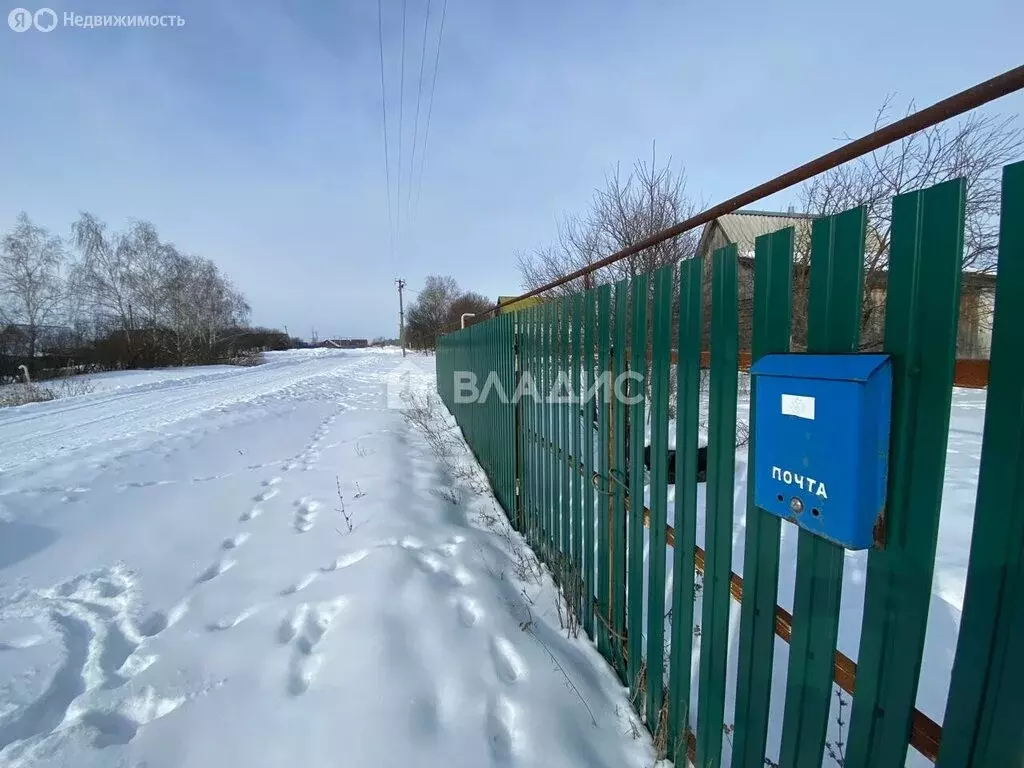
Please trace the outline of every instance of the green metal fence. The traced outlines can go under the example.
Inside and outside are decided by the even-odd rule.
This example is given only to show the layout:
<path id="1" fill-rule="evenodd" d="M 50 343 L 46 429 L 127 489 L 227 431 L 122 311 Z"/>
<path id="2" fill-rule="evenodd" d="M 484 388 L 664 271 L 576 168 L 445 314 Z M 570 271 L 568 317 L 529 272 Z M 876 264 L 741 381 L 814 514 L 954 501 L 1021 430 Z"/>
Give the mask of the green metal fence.
<path id="1" fill-rule="evenodd" d="M 471 449 L 489 478 L 496 497 L 506 512 L 512 515 L 516 508 L 516 485 L 519 472 L 517 443 L 516 410 L 511 397 L 515 388 L 515 338 L 514 315 L 503 315 L 487 322 L 475 324 L 464 330 L 446 337 L 438 347 L 436 358 L 438 389 L 441 398 L 457 420 Z M 518 518 L 511 518 L 518 527 Z"/>
<path id="2" fill-rule="evenodd" d="M 514 524 L 549 566 L 580 617 L 580 625 L 631 690 L 638 710 L 671 759 L 703 766 L 723 765 L 723 738 L 729 736 L 732 766 L 765 766 L 769 729 L 781 729 L 778 765 L 822 766 L 833 687 L 837 682 L 853 694 L 844 768 L 903 766 L 911 747 L 942 767 L 1024 765 L 1024 482 L 1024 248 L 1024 162 L 1004 168 L 997 286 L 986 417 L 966 591 L 942 729 L 915 710 L 932 585 L 952 393 L 964 228 L 965 182 L 957 179 L 893 200 L 884 351 L 893 356 L 894 398 L 885 545 L 869 553 L 860 641 L 855 665 L 836 651 L 845 553 L 840 547 L 801 531 L 798 538 L 793 614 L 778 609 L 781 520 L 754 507 L 749 478 L 742 580 L 733 573 L 738 375 L 738 286 L 736 249 L 728 246 L 711 255 L 709 294 L 704 291 L 705 270 L 699 259 L 497 317 L 441 338 L 437 356 L 438 387 Z M 815 221 L 812 228 L 807 347 L 812 352 L 850 352 L 859 348 L 866 213 L 860 208 Z M 757 238 L 754 265 L 752 359 L 790 349 L 794 233 L 791 228 Z M 706 294 L 711 304 L 707 471 L 703 517 L 705 548 L 697 547 L 701 344 Z M 770 695 L 778 640 L 790 641 L 783 707 L 772 708 Z M 727 670 L 730 600 L 741 599 L 735 686 Z M 669 504 L 666 460 L 671 410 L 675 411 L 675 496 Z M 492 370 L 506 395 L 467 403 L 470 378 L 483 390 Z M 700 630 L 696 687 L 691 676 L 697 618 Z M 694 614 L 695 575 L 703 574 L 700 616 Z M 648 420 L 652 460 L 648 479 L 644 466 Z M 546 397 L 599 391 L 597 400 Z M 522 386 L 518 403 L 510 396 L 528 379 L 541 396 Z M 611 383 L 634 374 L 616 394 Z"/>

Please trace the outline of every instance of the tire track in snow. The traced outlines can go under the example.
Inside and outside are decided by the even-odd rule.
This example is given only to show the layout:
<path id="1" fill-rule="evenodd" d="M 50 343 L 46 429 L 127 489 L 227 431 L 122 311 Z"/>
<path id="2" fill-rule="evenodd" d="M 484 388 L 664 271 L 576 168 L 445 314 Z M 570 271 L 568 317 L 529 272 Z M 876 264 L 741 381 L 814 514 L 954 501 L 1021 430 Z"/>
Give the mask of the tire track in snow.
<path id="1" fill-rule="evenodd" d="M 41 460 L 52 459 L 102 442 L 136 436 L 149 432 L 156 436 L 163 427 L 219 408 L 275 395 L 280 399 L 290 399 L 287 391 L 299 384 L 327 376 L 335 378 L 341 370 L 359 370 L 373 361 L 338 352 L 336 364 L 325 370 L 323 357 L 301 360 L 276 361 L 262 366 L 182 379 L 175 379 L 109 393 L 44 404 L 38 407 L 0 416 L 0 423 L 5 433 L 4 451 L 0 458 L 0 472 Z"/>

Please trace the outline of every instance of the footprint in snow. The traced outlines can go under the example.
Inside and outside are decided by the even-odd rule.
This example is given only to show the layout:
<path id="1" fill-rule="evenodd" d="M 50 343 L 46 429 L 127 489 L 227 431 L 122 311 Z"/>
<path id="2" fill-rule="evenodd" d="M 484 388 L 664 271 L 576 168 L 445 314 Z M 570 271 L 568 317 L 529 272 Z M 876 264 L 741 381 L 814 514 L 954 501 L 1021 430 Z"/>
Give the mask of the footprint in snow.
<path id="1" fill-rule="evenodd" d="M 146 686 L 140 689 L 137 694 L 126 697 L 111 709 L 86 709 L 77 717 L 77 721 L 93 731 L 93 745 L 100 749 L 117 745 L 126 745 L 134 739 L 141 728 L 173 712 L 185 704 L 208 693 L 221 685 L 222 681 L 189 695 L 168 697 L 157 694 L 153 686 Z"/>
<path id="2" fill-rule="evenodd" d="M 301 533 L 307 532 L 313 528 L 320 505 L 320 503 L 310 498 L 304 498 L 294 503 L 296 509 L 294 526 L 297 531 Z"/>
<path id="3" fill-rule="evenodd" d="M 225 539 L 222 543 L 221 548 L 225 550 L 234 549 L 244 544 L 251 535 L 247 532 L 241 532 L 233 536 Z"/>
<path id="4" fill-rule="evenodd" d="M 518 745 L 517 723 L 518 717 L 518 712 L 515 706 L 508 698 L 499 694 L 491 699 L 487 704 L 486 719 L 486 730 L 493 760 L 499 764 L 510 764 Z"/>
<path id="5" fill-rule="evenodd" d="M 229 558 L 223 558 L 211 564 L 211 565 L 196 578 L 196 585 L 210 581 L 222 574 L 234 566 L 236 562 Z"/>
<path id="6" fill-rule="evenodd" d="M 188 612 L 189 606 L 188 600 L 186 598 L 174 606 L 168 611 L 155 611 L 144 619 L 138 626 L 139 633 L 145 637 L 153 637 L 161 633 L 178 622 Z"/>
<path id="7" fill-rule="evenodd" d="M 505 637 L 496 636 L 492 638 L 490 649 L 492 659 L 497 675 L 508 684 L 513 684 L 526 675 L 527 668 L 525 663 L 510 641 Z"/>
<path id="8" fill-rule="evenodd" d="M 370 554 L 370 550 L 362 549 L 339 557 L 334 561 L 321 569 L 325 572 L 332 572 L 352 566 L 366 558 Z"/>
<path id="9" fill-rule="evenodd" d="M 213 632 L 222 631 L 233 628 L 237 626 L 248 618 L 254 615 L 260 610 L 262 606 L 254 605 L 237 614 L 229 615 L 207 625 L 208 631 Z"/>
<path id="10" fill-rule="evenodd" d="M 287 614 L 278 630 L 278 639 L 282 644 L 292 643 L 293 645 L 286 686 L 287 692 L 294 696 L 302 695 L 308 690 L 322 664 L 322 656 L 315 651 L 322 640 L 330 630 L 337 616 L 348 603 L 347 597 L 339 597 L 332 600 L 314 604 L 301 604 Z"/>
<path id="11" fill-rule="evenodd" d="M 308 587 L 317 579 L 318 575 L 316 572 L 311 572 L 295 583 L 286 588 L 280 592 L 280 596 L 287 596 L 298 593 Z"/>
<path id="12" fill-rule="evenodd" d="M 452 541 L 439 547 L 438 552 L 445 557 L 453 557 L 458 551 L 458 545 Z"/>
<path id="13" fill-rule="evenodd" d="M 259 516 L 263 510 L 258 506 L 254 506 L 249 510 L 245 512 L 240 515 L 239 520 L 242 522 L 248 522 Z"/>
<path id="14" fill-rule="evenodd" d="M 270 487 L 255 496 L 253 500 L 257 502 L 263 502 L 272 498 L 278 494 L 279 490 L 275 487 Z"/>
<path id="15" fill-rule="evenodd" d="M 122 484 L 119 488 L 121 490 L 130 489 L 137 489 L 153 487 L 165 485 L 174 484 L 175 480 L 154 480 L 150 481 L 146 481 L 130 482 Z"/>
<path id="16" fill-rule="evenodd" d="M 478 602 L 472 598 L 464 596 L 460 596 L 456 601 L 456 609 L 460 623 L 467 627 L 473 627 L 484 617 L 484 611 Z"/>

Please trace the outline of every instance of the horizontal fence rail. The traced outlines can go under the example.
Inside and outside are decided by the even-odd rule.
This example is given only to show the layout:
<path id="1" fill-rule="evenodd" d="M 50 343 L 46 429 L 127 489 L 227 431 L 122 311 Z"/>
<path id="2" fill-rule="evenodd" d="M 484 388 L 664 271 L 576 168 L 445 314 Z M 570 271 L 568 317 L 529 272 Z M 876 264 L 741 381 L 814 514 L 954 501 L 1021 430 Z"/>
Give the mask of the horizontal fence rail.
<path id="1" fill-rule="evenodd" d="M 761 355 L 789 350 L 793 227 L 762 236 L 756 242 L 752 355 L 737 351 L 737 253 L 729 246 L 712 253 L 709 271 L 697 258 L 619 283 L 525 307 L 440 338 L 437 355 L 438 390 L 488 477 L 509 518 L 553 574 L 576 620 L 632 694 L 634 704 L 665 756 L 703 766 L 722 766 L 726 733 L 734 766 L 763 766 L 768 757 L 787 767 L 822 765 L 833 684 L 851 697 L 845 767 L 904 765 L 909 747 L 941 767 L 1020 764 L 1024 749 L 1019 713 L 1024 706 L 1024 668 L 1016 650 L 1024 640 L 1024 493 L 1017 477 L 1024 468 L 1024 374 L 1020 362 L 1024 284 L 1024 162 L 1005 168 L 991 362 L 955 360 L 966 182 L 957 179 L 893 199 L 891 260 L 883 350 L 893 361 L 892 441 L 882 544 L 869 551 L 857 660 L 837 650 L 845 552 L 838 546 L 799 531 L 793 611 L 778 606 L 781 520 L 756 507 L 752 493 L 758 445 L 737 446 L 737 432 L 753 435 L 757 415 L 752 405 L 746 426 L 737 417 L 738 374 Z M 943 727 L 915 707 L 928 622 L 953 386 L 989 386 L 967 585 Z M 812 234 L 809 349 L 827 353 L 857 350 L 865 215 L 857 209 L 816 220 Z M 791 645 L 784 710 L 770 701 L 776 637 Z M 738 675 L 728 681 L 729 601 L 740 602 Z M 734 571 L 734 516 L 746 509 L 743 579 Z M 710 311 L 710 354 L 700 348 L 706 310 Z M 697 445 L 701 413 L 707 413 L 707 446 Z M 675 437 L 674 460 L 665 462 L 670 433 Z M 704 524 L 705 547 L 694 539 L 698 521 Z M 769 731 L 781 754 L 766 755 Z M 747 495 L 734 492 L 745 474 Z"/>

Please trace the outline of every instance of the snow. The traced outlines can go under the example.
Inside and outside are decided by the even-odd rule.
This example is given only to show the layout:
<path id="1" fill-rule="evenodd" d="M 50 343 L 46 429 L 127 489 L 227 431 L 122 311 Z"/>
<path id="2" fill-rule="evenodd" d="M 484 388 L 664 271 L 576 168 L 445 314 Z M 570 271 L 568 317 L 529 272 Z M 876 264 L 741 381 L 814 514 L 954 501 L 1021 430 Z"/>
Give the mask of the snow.
<path id="1" fill-rule="evenodd" d="M 471 472 L 452 473 L 452 461 L 468 463 L 465 451 L 442 461 L 400 412 L 386 408 L 385 389 L 403 359 L 390 352 L 316 350 L 271 354 L 265 366 L 104 374 L 91 394 L 0 411 L 0 765 L 7 766 L 382 766 L 652 766 L 650 738 L 634 736 L 627 694 L 590 643 L 560 631 L 550 579 L 517 576 L 518 536 L 494 521 L 494 497 L 474 490 Z M 433 358 L 413 356 L 409 383 L 417 392 L 433 391 Z"/>

